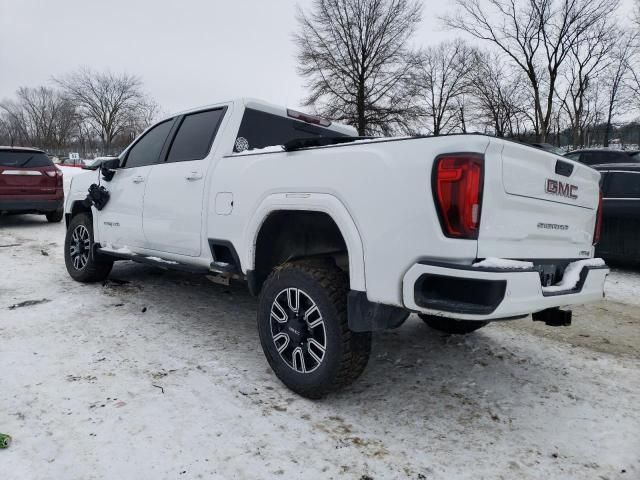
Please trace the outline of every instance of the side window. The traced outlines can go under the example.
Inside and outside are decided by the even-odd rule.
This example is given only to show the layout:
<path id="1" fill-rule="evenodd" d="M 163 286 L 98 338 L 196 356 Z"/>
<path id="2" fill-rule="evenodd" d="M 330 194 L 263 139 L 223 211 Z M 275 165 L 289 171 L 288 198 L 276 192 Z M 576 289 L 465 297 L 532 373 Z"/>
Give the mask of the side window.
<path id="1" fill-rule="evenodd" d="M 167 162 L 176 162 L 194 160 L 199 160 L 205 158 L 208 154 L 219 126 L 224 115 L 225 109 L 212 110 L 185 115 L 173 141 L 168 155 Z"/>
<path id="2" fill-rule="evenodd" d="M 580 161 L 580 153 L 573 153 L 565 155 L 565 157 L 570 159 L 571 160 L 576 161 Z"/>
<path id="3" fill-rule="evenodd" d="M 127 168 L 132 168 L 151 165 L 157 162 L 165 142 L 173 124 L 173 118 L 157 125 L 150 130 L 129 150 L 124 167 Z"/>
<path id="4" fill-rule="evenodd" d="M 640 198 L 640 173 L 609 172 L 607 176 L 607 189 L 606 198 Z"/>

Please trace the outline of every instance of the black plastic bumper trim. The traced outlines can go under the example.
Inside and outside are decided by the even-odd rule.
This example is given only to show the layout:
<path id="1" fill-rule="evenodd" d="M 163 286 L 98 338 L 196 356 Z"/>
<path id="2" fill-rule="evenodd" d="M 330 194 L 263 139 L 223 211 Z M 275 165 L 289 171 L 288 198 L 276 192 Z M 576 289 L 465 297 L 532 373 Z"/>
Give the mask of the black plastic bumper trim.
<path id="1" fill-rule="evenodd" d="M 459 277 L 438 274 L 424 273 L 414 283 L 414 300 L 418 307 L 454 313 L 478 315 L 487 315 L 493 313 L 504 299 L 507 284 L 507 280 L 494 280 Z"/>
<path id="2" fill-rule="evenodd" d="M 0 200 L 0 211 L 15 212 L 51 212 L 61 210 L 63 209 L 64 199 L 56 199 L 52 200 Z"/>

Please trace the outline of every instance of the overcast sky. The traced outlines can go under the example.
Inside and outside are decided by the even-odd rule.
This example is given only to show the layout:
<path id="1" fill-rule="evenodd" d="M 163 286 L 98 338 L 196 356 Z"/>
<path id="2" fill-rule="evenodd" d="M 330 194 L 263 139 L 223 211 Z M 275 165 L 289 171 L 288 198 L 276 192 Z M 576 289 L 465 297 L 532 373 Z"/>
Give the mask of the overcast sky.
<path id="1" fill-rule="evenodd" d="M 296 3 L 306 9 L 312 0 L 108 0 L 100 1 L 78 0 L 0 0 L 0 100 L 11 97 L 19 86 L 36 86 L 49 82 L 52 76 L 61 76 L 81 66 L 135 74 L 141 77 L 147 90 L 167 113 L 241 96 L 258 97 L 275 103 L 298 107 L 305 94 L 303 81 L 296 73 L 292 33 L 297 27 L 295 20 Z M 437 17 L 446 12 L 454 2 L 426 0 L 422 24 L 415 38 L 417 44 L 432 44 L 455 35 L 443 29 Z M 628 10 L 633 0 L 623 0 Z"/>

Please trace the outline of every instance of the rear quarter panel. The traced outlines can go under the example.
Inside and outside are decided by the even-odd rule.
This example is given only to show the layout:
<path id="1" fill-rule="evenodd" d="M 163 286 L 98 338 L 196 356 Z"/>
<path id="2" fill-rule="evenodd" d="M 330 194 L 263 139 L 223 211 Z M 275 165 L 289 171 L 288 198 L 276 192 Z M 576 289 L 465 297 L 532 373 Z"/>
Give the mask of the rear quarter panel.
<path id="1" fill-rule="evenodd" d="M 324 195 L 334 197 L 344 206 L 357 230 L 364 254 L 365 286 L 369 300 L 394 305 L 401 305 L 401 281 L 404 274 L 413 263 L 421 259 L 435 259 L 466 263 L 477 257 L 477 242 L 472 240 L 452 240 L 443 235 L 435 209 L 431 188 L 432 164 L 437 155 L 454 152 L 485 152 L 489 143 L 489 137 L 467 135 L 371 142 L 319 148 L 295 152 L 231 155 L 220 159 L 213 176 L 208 208 L 207 233 L 208 238 L 224 238 L 232 241 L 239 253 L 244 271 L 253 268 L 253 248 L 257 229 L 248 221 L 268 197 L 279 194 L 309 194 L 300 205 L 316 204 L 321 210 Z M 230 215 L 216 214 L 215 199 L 220 191 L 233 194 L 233 209 Z M 282 209 L 291 208 L 291 200 Z"/>

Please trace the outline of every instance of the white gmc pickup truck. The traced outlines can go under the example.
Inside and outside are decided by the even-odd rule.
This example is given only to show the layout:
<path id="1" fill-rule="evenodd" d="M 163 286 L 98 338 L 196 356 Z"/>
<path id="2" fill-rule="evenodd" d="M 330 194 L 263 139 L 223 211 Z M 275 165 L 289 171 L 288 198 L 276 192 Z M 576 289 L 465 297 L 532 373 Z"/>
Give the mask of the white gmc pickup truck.
<path id="1" fill-rule="evenodd" d="M 370 351 L 372 331 L 397 327 L 414 311 L 431 327 L 449 333 L 469 333 L 493 321 L 518 318 L 529 315 L 550 325 L 569 325 L 572 312 L 557 307 L 601 300 L 608 269 L 602 260 L 592 258 L 599 228 L 599 173 L 586 166 L 525 145 L 483 135 L 366 139 L 355 137 L 355 130 L 320 118 L 244 98 L 177 114 L 149 128 L 116 159 L 104 161 L 98 170 L 74 177 L 65 205 L 66 225 L 65 259 L 69 275 L 81 282 L 101 281 L 108 276 L 115 261 L 123 259 L 228 279 L 245 279 L 251 292 L 260 297 L 257 319 L 260 340 L 268 362 L 284 384 L 300 394 L 314 399 L 354 381 L 365 368 Z"/>

